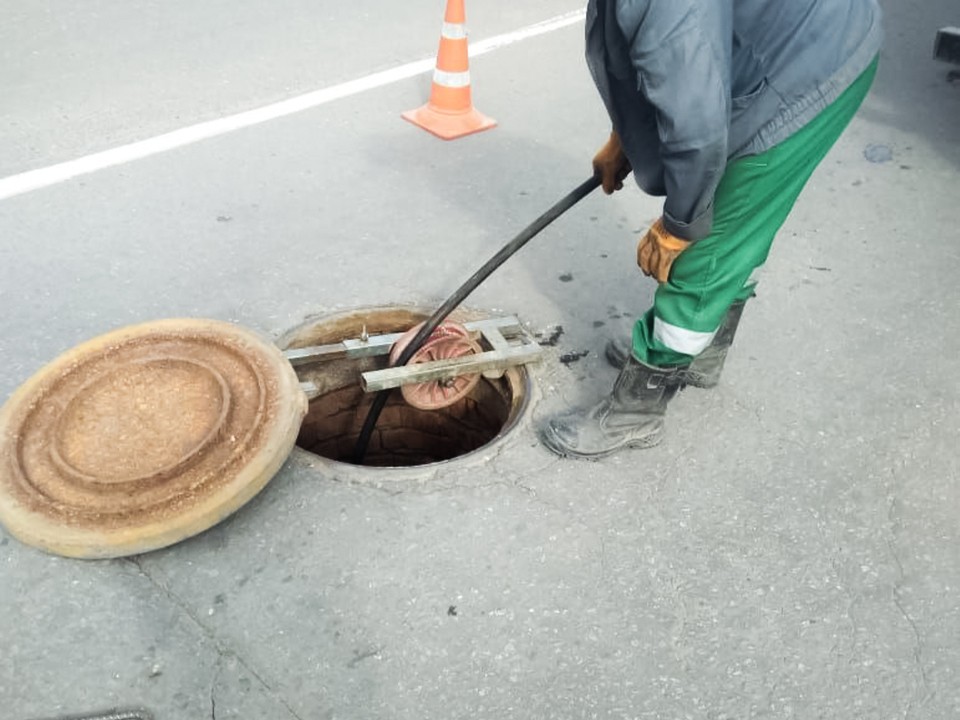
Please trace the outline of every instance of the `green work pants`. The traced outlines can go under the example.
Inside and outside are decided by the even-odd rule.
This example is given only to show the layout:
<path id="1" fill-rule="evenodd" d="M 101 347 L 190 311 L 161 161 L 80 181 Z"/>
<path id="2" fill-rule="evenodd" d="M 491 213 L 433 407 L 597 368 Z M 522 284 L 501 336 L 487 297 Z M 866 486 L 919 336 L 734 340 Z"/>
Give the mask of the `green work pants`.
<path id="1" fill-rule="evenodd" d="M 653 307 L 634 324 L 633 350 L 636 357 L 648 365 L 663 367 L 687 365 L 710 344 L 730 306 L 752 296 L 756 283 L 754 273 L 766 260 L 775 235 L 783 224 L 808 179 L 849 123 L 869 90 L 877 68 L 876 60 L 857 80 L 813 120 L 785 141 L 763 153 L 734 160 L 728 165 L 715 194 L 713 227 L 710 235 L 692 245 L 675 259 L 668 281 L 657 288 Z"/>

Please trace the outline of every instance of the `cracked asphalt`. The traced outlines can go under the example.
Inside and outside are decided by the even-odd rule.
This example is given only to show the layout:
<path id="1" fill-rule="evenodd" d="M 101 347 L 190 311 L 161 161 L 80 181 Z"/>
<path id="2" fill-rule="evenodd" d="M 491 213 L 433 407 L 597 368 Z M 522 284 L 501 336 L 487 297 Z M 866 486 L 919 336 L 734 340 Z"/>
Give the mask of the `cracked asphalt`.
<path id="1" fill-rule="evenodd" d="M 222 524 L 177 546 L 126 560 L 82 562 L 44 555 L 0 533 L 0 715 L 11 720 L 46 718 L 116 708 L 147 708 L 156 719 L 292 718 L 297 720 L 474 718 L 735 720 L 753 718 L 953 720 L 960 716 L 960 487 L 959 284 L 960 88 L 930 56 L 936 29 L 960 22 L 953 1 L 885 3 L 887 35 L 878 80 L 861 113 L 815 175 L 777 241 L 717 390 L 683 392 L 671 406 L 664 444 L 591 463 L 556 459 L 539 446 L 535 428 L 547 415 L 608 391 L 616 374 L 602 362 L 602 344 L 648 305 L 654 288 L 633 266 L 636 237 L 661 207 L 635 189 L 586 199 L 515 257 L 469 299 L 470 308 L 516 316 L 556 342 L 533 372 L 532 407 L 515 432 L 475 456 L 408 473 L 332 466 L 297 450 L 262 494 Z M 356 307 L 401 303 L 434 307 L 512 236 L 587 176 L 608 125 L 582 59 L 582 27 L 572 26 L 497 50 L 472 62 L 475 103 L 501 123 L 494 131 L 445 144 L 398 119 L 427 96 L 429 75 L 405 80 L 291 116 L 0 201 L 0 399 L 64 350 L 115 327 L 152 319 L 191 316 L 229 320 L 278 338 L 306 317 Z M 434 53 L 443 3 L 228 3 L 11 1 L 0 35 L 0 176 L 12 175 L 365 75 Z M 467 3 L 472 37 L 485 38 L 576 9 L 581 2 Z"/>

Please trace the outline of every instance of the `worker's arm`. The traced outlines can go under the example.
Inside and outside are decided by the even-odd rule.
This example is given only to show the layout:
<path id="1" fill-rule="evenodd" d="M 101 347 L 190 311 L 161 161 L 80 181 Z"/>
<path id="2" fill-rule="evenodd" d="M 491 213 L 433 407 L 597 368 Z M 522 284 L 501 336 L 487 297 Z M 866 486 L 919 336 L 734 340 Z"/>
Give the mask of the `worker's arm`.
<path id="1" fill-rule="evenodd" d="M 639 89 L 656 109 L 666 194 L 663 222 L 667 232 L 683 240 L 695 241 L 709 235 L 713 222 L 713 196 L 726 166 L 730 95 L 729 60 L 732 38 L 732 0 L 615 0 L 617 21 L 630 46 L 631 61 L 636 71 Z"/>

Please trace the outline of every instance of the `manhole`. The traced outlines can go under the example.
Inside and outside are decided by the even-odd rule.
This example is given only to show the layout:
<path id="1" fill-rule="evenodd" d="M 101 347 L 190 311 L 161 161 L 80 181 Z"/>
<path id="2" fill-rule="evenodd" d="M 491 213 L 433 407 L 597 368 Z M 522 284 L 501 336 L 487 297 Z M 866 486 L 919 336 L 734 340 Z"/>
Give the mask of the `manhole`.
<path id="1" fill-rule="evenodd" d="M 416 409 L 406 403 L 399 392 L 392 393 L 371 440 L 364 465 L 374 467 L 409 467 L 444 462 L 468 455 L 502 438 L 514 427 L 526 408 L 529 394 L 529 378 L 523 368 L 513 368 L 497 379 L 482 379 L 469 394 L 448 408 L 429 411 Z M 381 357 L 358 360 L 334 360 L 298 368 L 301 379 L 317 385 L 319 394 L 310 404 L 297 441 L 299 447 L 321 457 L 340 463 L 351 463 L 352 453 L 374 395 L 362 391 L 359 382 L 359 373 L 386 367 L 386 359 Z M 419 309 L 390 307 L 355 310 L 309 321 L 287 334 L 279 343 L 284 350 L 335 343 L 359 337 L 365 331 L 371 335 L 403 332 L 426 318 L 428 313 Z M 461 312 L 451 318 L 461 322 L 481 317 L 470 312 Z"/>
<path id="2" fill-rule="evenodd" d="M 50 552 L 78 558 L 108 558 L 140 553 L 168 546 L 213 526 L 242 506 L 269 482 L 295 444 L 335 463 L 348 463 L 374 396 L 360 388 L 361 373 L 387 367 L 387 356 L 320 361 L 294 368 L 277 347 L 248 330 L 216 320 L 162 320 L 121 329 L 88 341 L 60 356 L 24 383 L 0 408 L 0 523 L 19 540 Z M 440 410 L 418 410 L 395 393 L 381 416 L 368 449 L 365 465 L 395 468 L 391 478 L 404 476 L 400 468 L 436 464 L 473 454 L 507 435 L 526 409 L 531 385 L 523 368 L 513 366 L 495 379 L 484 378 L 454 404 Z M 379 308 L 349 312 L 304 324 L 278 343 L 286 349 L 335 344 L 362 336 L 401 333 L 427 318 L 427 312 L 408 308 Z M 451 321 L 485 320 L 481 325 L 499 322 L 461 312 Z M 307 405 L 306 386 L 316 398 Z"/>

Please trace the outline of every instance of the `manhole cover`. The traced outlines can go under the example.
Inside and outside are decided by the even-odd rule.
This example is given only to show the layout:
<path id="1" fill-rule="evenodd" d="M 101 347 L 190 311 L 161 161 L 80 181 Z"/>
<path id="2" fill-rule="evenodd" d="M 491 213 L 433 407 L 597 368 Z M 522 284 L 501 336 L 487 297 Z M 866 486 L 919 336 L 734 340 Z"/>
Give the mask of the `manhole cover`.
<path id="1" fill-rule="evenodd" d="M 497 379 L 482 378 L 465 396 L 449 407 L 437 410 L 422 410 L 410 406 L 399 391 L 393 392 L 378 422 L 365 459 L 365 465 L 397 468 L 445 462 L 470 454 L 500 439 L 515 426 L 528 404 L 528 379 L 524 368 L 513 368 Z M 321 457 L 350 464 L 355 445 L 373 397 L 359 386 L 359 373 L 386 366 L 387 358 L 381 358 L 329 361 L 299 369 L 301 378 L 314 384 L 319 390 L 318 396 L 311 401 L 297 441 L 298 446 Z M 415 309 L 390 307 L 357 310 L 311 321 L 288 333 L 280 344 L 285 349 L 331 344 L 359 337 L 365 329 L 371 335 L 404 332 L 425 319 L 428 314 Z M 460 320 L 474 319 L 466 313 L 454 317 Z"/>
<path id="2" fill-rule="evenodd" d="M 203 320 L 166 320 L 119 330 L 83 344 L 54 361 L 23 385 L 0 410 L 0 520 L 15 537 L 48 551 L 74 557 L 99 558 L 135 554 L 163 547 L 205 530 L 231 514 L 255 495 L 279 469 L 292 447 L 307 405 L 295 373 L 277 349 L 248 330 L 225 323 Z"/>

